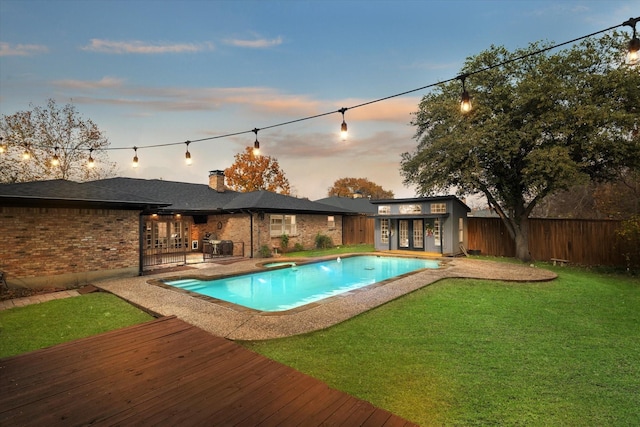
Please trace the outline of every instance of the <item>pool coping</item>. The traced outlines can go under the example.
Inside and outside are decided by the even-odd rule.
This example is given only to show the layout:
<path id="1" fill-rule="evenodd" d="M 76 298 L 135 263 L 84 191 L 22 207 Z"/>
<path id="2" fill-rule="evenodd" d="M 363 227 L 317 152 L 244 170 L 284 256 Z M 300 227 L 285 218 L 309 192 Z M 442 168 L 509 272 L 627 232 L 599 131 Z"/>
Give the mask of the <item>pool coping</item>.
<path id="1" fill-rule="evenodd" d="M 149 281 L 175 277 L 176 273 L 159 273 L 153 277 L 147 276 L 109 280 L 96 283 L 99 288 L 112 293 L 152 313 L 164 316 L 175 315 L 185 321 L 217 335 L 234 340 L 258 340 L 278 338 L 320 330 L 334 325 L 445 278 L 465 278 L 492 279 L 516 282 L 546 282 L 554 279 L 558 276 L 551 271 L 526 265 L 464 258 L 449 258 L 427 257 L 441 262 L 442 267 L 437 269 L 426 269 L 362 288 L 358 292 L 350 291 L 327 299 L 301 310 L 294 309 L 283 312 L 253 312 L 240 311 L 216 302 L 204 300 L 176 290 L 150 284 Z M 180 275 L 216 276 L 237 274 L 261 270 L 260 263 L 274 261 L 250 259 L 227 265 L 208 263 L 198 266 L 198 273 Z M 329 259 L 333 257 L 317 257 L 314 261 Z M 379 253 L 375 255 L 399 255 L 395 253 Z M 357 253 L 351 255 L 363 255 L 372 253 Z"/>
<path id="2" fill-rule="evenodd" d="M 268 311 L 256 309 L 184 289 L 170 285 L 164 282 L 191 279 L 206 281 L 240 276 L 248 274 L 291 268 L 295 266 L 301 266 L 323 262 L 360 256 L 370 256 L 404 258 L 427 259 L 424 257 L 407 255 L 360 253 L 353 253 L 337 256 L 337 255 L 314 258 L 295 258 L 276 266 L 267 266 L 274 261 L 258 262 L 255 268 L 249 271 L 230 274 L 221 274 L 209 275 L 200 273 L 184 272 L 177 276 L 172 276 L 147 280 L 148 284 L 176 291 L 207 302 L 214 303 L 238 312 L 254 315 L 267 316 L 289 315 L 306 311 L 323 304 L 331 303 L 336 299 L 346 297 L 358 292 L 365 292 L 379 286 L 384 286 L 393 281 L 401 279 L 428 269 L 441 269 L 447 260 L 428 259 L 438 262 L 438 268 L 423 268 L 405 273 L 377 282 L 331 296 L 306 304 L 286 310 Z"/>

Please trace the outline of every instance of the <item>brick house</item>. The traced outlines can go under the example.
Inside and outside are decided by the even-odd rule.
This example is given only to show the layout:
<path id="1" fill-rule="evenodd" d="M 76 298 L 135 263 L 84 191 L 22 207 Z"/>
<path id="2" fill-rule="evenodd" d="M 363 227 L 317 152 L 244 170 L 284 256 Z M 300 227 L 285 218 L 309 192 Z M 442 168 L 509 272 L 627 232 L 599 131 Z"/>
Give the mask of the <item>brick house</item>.
<path id="1" fill-rule="evenodd" d="M 31 287 L 70 286 L 108 277 L 137 275 L 139 271 L 139 225 L 142 211 L 156 209 L 166 204 L 115 190 L 107 189 L 88 183 L 83 184 L 62 180 L 47 181 L 0 185 L 0 233 L 2 240 L 0 247 L 0 269 L 9 285 Z"/>
<path id="2" fill-rule="evenodd" d="M 185 262 L 187 254 L 212 250 L 209 242 L 221 242 L 220 248 L 215 244 L 215 254 L 220 255 L 252 258 L 281 247 L 283 234 L 289 235 L 289 247 L 299 244 L 306 248 L 314 247 L 316 234 L 328 235 L 336 245 L 342 244 L 342 218 L 348 211 L 320 203 L 264 191 L 241 193 L 228 190 L 224 184 L 223 171 L 210 171 L 209 185 L 130 178 L 113 178 L 83 183 L 59 180 L 12 184 L 0 184 L 0 230 L 6 243 L 0 249 L 0 267 L 10 285 L 26 286 L 74 285 L 106 277 L 141 274 L 144 269 L 157 264 Z"/>

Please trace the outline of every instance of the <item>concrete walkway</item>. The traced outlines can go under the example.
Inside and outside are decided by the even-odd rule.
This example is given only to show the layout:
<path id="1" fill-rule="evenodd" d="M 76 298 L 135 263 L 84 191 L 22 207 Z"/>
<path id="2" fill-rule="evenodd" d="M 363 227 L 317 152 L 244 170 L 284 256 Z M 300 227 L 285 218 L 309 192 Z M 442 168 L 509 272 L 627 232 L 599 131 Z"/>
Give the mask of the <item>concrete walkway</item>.
<path id="1" fill-rule="evenodd" d="M 0 311 L 16 307 L 20 307 L 28 305 L 40 303 L 58 299 L 62 299 L 81 295 L 77 290 L 66 290 L 64 291 L 51 292 L 30 296 L 0 301 Z"/>

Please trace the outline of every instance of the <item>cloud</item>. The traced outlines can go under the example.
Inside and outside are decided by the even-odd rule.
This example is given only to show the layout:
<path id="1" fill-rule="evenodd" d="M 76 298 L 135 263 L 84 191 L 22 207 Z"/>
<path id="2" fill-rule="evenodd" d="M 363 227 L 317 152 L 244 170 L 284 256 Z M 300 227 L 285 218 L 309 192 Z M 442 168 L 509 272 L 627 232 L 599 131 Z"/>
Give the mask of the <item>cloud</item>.
<path id="1" fill-rule="evenodd" d="M 105 89 L 113 89 L 118 88 L 123 86 L 123 80 L 121 79 L 109 77 L 104 77 L 98 81 L 74 80 L 62 80 L 54 81 L 53 84 L 61 88 L 82 90 Z"/>
<path id="2" fill-rule="evenodd" d="M 224 41 L 226 44 L 238 47 L 251 48 L 257 49 L 268 48 L 280 45 L 283 41 L 281 36 L 274 39 L 264 39 L 262 38 L 250 40 L 234 39 L 225 39 Z"/>
<path id="3" fill-rule="evenodd" d="M 352 109 L 348 109 L 345 114 L 345 120 L 348 125 L 350 121 L 381 121 L 407 124 L 412 119 L 411 114 L 417 111 L 419 103 L 421 98 L 413 96 L 405 96 L 401 97 L 393 98 Z M 372 100 L 350 99 L 340 101 L 347 109 L 350 106 L 356 106 Z"/>
<path id="4" fill-rule="evenodd" d="M 82 50 L 96 52 L 114 54 L 153 54 L 176 53 L 193 53 L 203 51 L 214 50 L 214 45 L 209 42 L 197 44 L 189 43 L 157 44 L 151 44 L 140 41 L 117 41 L 98 39 L 91 39 L 90 44 L 81 48 Z"/>
<path id="5" fill-rule="evenodd" d="M 48 49 L 45 45 L 27 44 L 22 44 L 12 45 L 9 43 L 4 42 L 0 42 L 0 56 L 29 56 L 41 53 L 48 53 Z"/>

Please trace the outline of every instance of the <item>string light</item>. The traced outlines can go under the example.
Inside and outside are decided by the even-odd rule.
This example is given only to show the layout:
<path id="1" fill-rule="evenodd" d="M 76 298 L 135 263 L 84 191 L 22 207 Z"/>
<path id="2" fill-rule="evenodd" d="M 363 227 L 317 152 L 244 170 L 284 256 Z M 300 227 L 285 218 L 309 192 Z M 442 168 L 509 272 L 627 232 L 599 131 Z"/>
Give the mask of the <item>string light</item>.
<path id="1" fill-rule="evenodd" d="M 341 134 L 342 141 L 346 141 L 348 132 L 347 131 L 347 125 L 345 121 L 344 115 L 347 110 L 348 109 L 344 107 L 339 110 L 338 110 L 342 115 Z"/>
<path id="2" fill-rule="evenodd" d="M 0 154 L 4 154 L 8 149 L 7 143 L 4 142 L 4 138 L 2 137 L 0 137 Z"/>
<path id="3" fill-rule="evenodd" d="M 468 95 L 464 87 L 464 78 L 487 71 L 537 55 L 600 34 L 604 33 L 622 26 L 629 26 L 633 28 L 633 36 L 628 45 L 628 63 L 633 64 L 638 63 L 640 59 L 640 44 L 636 32 L 636 25 L 640 17 L 636 17 L 616 25 L 561 43 L 553 45 L 506 60 L 502 62 L 484 67 L 471 72 L 467 72 L 464 76 L 459 76 L 380 98 L 359 104 L 350 107 L 292 120 L 252 130 L 248 130 L 199 139 L 185 142 L 187 146 L 185 157 L 187 164 L 191 165 L 191 156 L 188 149 L 189 143 L 207 141 L 241 135 L 251 132 L 256 133 L 256 140 L 254 144 L 254 150 L 259 149 L 259 143 L 257 139 L 257 131 L 269 129 L 318 118 L 341 112 L 343 116 L 343 122 L 341 126 L 341 133 L 346 130 L 347 125 L 344 119 L 344 112 L 349 109 L 354 109 L 406 95 L 448 83 L 458 79 L 463 81 L 463 91 L 461 99 L 461 110 L 464 102 Z M 166 147 L 180 144 L 184 142 L 169 142 L 171 143 L 153 144 L 137 147 L 109 147 L 103 148 L 104 151 L 132 149 L 137 152 L 137 149 Z M 1 141 L 5 138 L 0 137 L 0 154 L 9 150 L 7 144 Z M 30 158 L 31 154 L 26 149 L 22 156 L 25 160 Z M 469 111 L 471 109 L 470 96 L 468 102 Z"/>
<path id="4" fill-rule="evenodd" d="M 187 148 L 186 149 L 185 157 L 185 161 L 187 165 L 191 165 L 192 163 L 191 155 L 189 151 L 189 144 L 192 142 L 188 140 L 185 143 Z"/>
<path id="5" fill-rule="evenodd" d="M 54 149 L 55 151 L 53 157 L 52 155 L 51 164 L 53 167 L 59 166 L 60 163 L 58 153 L 59 148 L 57 145 Z"/>
<path id="6" fill-rule="evenodd" d="M 468 93 L 465 88 L 465 82 L 467 75 L 468 74 L 464 74 L 460 76 L 457 78 L 461 80 L 462 84 L 463 91 L 461 97 L 461 102 L 460 106 L 462 113 L 468 113 L 472 108 L 470 97 Z"/>
<path id="7" fill-rule="evenodd" d="M 92 152 L 95 150 L 92 148 L 90 148 L 89 151 L 89 155 L 87 167 L 91 169 L 95 167 L 95 161 L 92 156 Z"/>
<path id="8" fill-rule="evenodd" d="M 255 134 L 255 139 L 253 153 L 255 156 L 259 156 L 260 154 L 260 144 L 258 140 L 257 134 L 260 129 L 255 128 L 252 130 Z"/>
<path id="9" fill-rule="evenodd" d="M 138 160 L 137 151 L 137 147 L 134 146 L 133 148 L 134 150 L 134 155 L 132 165 L 133 168 L 137 168 L 138 166 Z"/>
<path id="10" fill-rule="evenodd" d="M 638 63 L 640 59 L 640 41 L 636 34 L 636 25 L 639 20 L 640 22 L 640 17 L 636 18 L 631 18 L 623 23 L 622 25 L 632 27 L 633 31 L 632 37 L 628 44 L 627 64 L 634 65 Z"/>
<path id="11" fill-rule="evenodd" d="M 31 157 L 31 154 L 28 148 L 28 146 L 26 146 L 24 152 L 23 150 L 22 158 L 24 161 L 28 161 Z"/>

